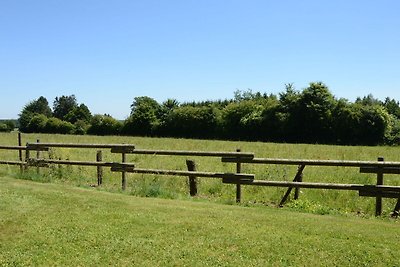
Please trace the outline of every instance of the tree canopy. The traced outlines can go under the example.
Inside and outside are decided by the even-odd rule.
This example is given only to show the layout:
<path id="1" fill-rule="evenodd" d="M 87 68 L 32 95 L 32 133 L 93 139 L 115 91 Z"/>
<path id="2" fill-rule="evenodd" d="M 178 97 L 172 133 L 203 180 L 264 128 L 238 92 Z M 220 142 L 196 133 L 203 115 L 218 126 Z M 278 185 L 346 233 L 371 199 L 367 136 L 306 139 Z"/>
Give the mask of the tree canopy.
<path id="1" fill-rule="evenodd" d="M 400 144 L 400 107 L 398 101 L 388 97 L 383 102 L 370 95 L 358 98 L 353 102 L 341 98 L 337 99 L 323 82 L 313 82 L 301 91 L 296 90 L 293 84 L 286 84 L 284 91 L 277 95 L 258 92 L 236 90 L 232 99 L 180 103 L 172 98 L 160 103 L 148 96 L 135 97 L 130 107 L 130 115 L 122 122 L 108 115 L 92 115 L 87 105 L 77 103 L 75 95 L 56 97 L 51 111 L 46 98 L 42 97 L 28 103 L 22 110 L 19 120 L 21 131 L 32 132 L 52 132 L 82 134 L 114 135 L 118 134 L 144 136 L 164 136 L 186 138 L 207 138 L 256 141 L 335 144 L 356 145 Z"/>

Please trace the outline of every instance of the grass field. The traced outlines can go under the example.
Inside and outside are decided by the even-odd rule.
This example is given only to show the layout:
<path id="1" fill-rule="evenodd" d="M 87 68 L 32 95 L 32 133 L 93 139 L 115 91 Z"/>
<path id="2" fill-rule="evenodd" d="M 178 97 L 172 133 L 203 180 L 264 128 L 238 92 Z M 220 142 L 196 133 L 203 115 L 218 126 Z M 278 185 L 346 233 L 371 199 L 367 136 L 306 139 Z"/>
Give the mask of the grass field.
<path id="1" fill-rule="evenodd" d="M 400 147 L 389 147 L 385 146 L 371 147 L 363 147 L 298 144 L 281 144 L 250 142 L 243 142 L 154 138 L 111 136 L 111 137 L 32 134 L 23 134 L 23 143 L 34 142 L 39 138 L 41 142 L 88 143 L 126 143 L 133 144 L 142 149 L 168 149 L 218 151 L 234 151 L 238 148 L 245 152 L 254 152 L 257 157 L 351 160 L 375 160 L 382 155 L 388 161 L 400 161 Z M 297 202 L 289 202 L 288 207 L 308 212 L 323 214 L 349 213 L 368 216 L 374 214 L 375 202 L 373 198 L 358 197 L 358 192 L 335 191 L 303 189 Z M 187 179 L 182 177 L 172 177 L 129 174 L 126 194 L 141 196 L 181 199 L 187 198 L 188 192 Z M 23 178 L 47 182 L 67 184 L 84 187 L 96 183 L 96 177 L 95 168 L 85 167 L 55 167 L 44 169 L 37 176 L 34 168 L 27 174 Z M 360 174 L 358 168 L 326 167 L 305 167 L 303 181 L 372 184 L 376 183 L 376 176 L 372 174 Z M 271 188 L 248 186 L 243 186 L 243 205 L 276 205 L 280 200 L 285 192 L 285 188 Z M 231 185 L 223 185 L 220 180 L 213 180 L 201 179 L 199 187 L 199 198 L 205 198 L 213 202 L 234 203 L 235 187 Z M 137 167 L 148 168 L 186 170 L 185 157 L 128 155 L 127 162 L 134 162 Z M 296 171 L 296 166 L 255 165 L 244 164 L 243 172 L 256 174 L 256 179 L 281 180 L 292 180 Z M 53 149 L 48 153 L 43 153 L 43 157 L 57 158 L 75 160 L 87 160 L 94 161 L 96 156 L 96 150 Z M 212 171 L 235 172 L 235 164 L 223 163 L 217 158 L 208 158 L 194 157 L 199 171 Z M 105 170 L 104 184 L 99 190 L 114 192 L 120 192 L 120 175 Z M 17 145 L 17 133 L 0 133 L 0 145 Z M 0 166 L 1 174 L 19 177 L 18 167 Z M 14 151 L 0 151 L 0 159 L 16 160 L 18 152 Z M 395 175 L 385 175 L 385 184 L 392 185 L 400 185 L 400 178 Z M 395 200 L 384 199 L 384 216 L 388 215 L 395 205 Z M 103 149 L 103 160 L 108 161 L 120 161 L 120 158 Z"/>
<path id="2" fill-rule="evenodd" d="M 398 266 L 400 262 L 398 258 L 400 232 L 399 221 L 386 219 L 364 218 L 349 216 L 316 215 L 266 207 L 250 207 L 223 205 L 202 200 L 192 201 L 173 200 L 154 198 L 143 198 L 99 191 L 95 189 L 71 187 L 67 185 L 50 183 L 40 183 L 7 177 L 3 175 L 0 180 L 0 266 L 204 266 Z"/>

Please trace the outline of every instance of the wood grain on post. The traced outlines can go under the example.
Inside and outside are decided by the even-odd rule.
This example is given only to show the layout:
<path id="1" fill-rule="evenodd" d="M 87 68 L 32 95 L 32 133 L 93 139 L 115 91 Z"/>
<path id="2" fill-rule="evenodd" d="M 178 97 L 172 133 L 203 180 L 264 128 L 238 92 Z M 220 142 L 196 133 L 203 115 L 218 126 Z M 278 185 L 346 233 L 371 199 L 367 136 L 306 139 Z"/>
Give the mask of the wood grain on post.
<path id="1" fill-rule="evenodd" d="M 22 137 L 20 132 L 18 132 L 18 146 L 21 147 L 22 145 Z M 21 161 L 23 161 L 22 150 L 23 149 L 19 149 L 19 161 L 23 162 Z M 22 174 L 23 170 L 23 165 L 20 165 L 20 171 Z"/>
<path id="2" fill-rule="evenodd" d="M 236 203 L 240 203 L 241 201 L 241 185 L 239 180 L 238 183 L 236 185 Z M 241 164 L 242 163 L 238 162 L 236 164 L 236 173 L 241 173 Z M 241 149 L 237 149 L 236 152 L 241 152 Z"/>
<path id="3" fill-rule="evenodd" d="M 103 177 L 103 168 L 101 166 L 97 166 L 97 182 L 98 186 L 102 185 Z M 102 152 L 100 149 L 98 152 L 97 150 L 96 158 L 96 162 L 102 162 Z"/>
<path id="4" fill-rule="evenodd" d="M 382 198 L 381 196 L 377 196 L 376 199 L 376 211 L 375 215 L 378 216 L 380 216 L 382 213 Z M 383 185 L 383 170 L 379 172 L 377 174 L 377 185 Z M 382 157 L 378 157 L 378 162 L 383 162 L 384 160 L 384 158 Z"/>
<path id="5" fill-rule="evenodd" d="M 195 175 L 189 175 L 189 186 L 190 196 L 192 196 L 192 197 L 197 195 L 197 179 Z M 189 172 L 190 171 L 196 172 L 196 166 L 195 161 L 191 160 L 186 160 L 186 164 Z"/>
<path id="6" fill-rule="evenodd" d="M 39 160 L 40 158 L 40 150 L 36 150 L 36 160 Z M 36 169 L 37 174 L 40 174 L 40 169 L 38 165 Z M 36 142 L 38 145 L 40 142 L 40 141 L 38 138 Z"/>
<path id="7" fill-rule="evenodd" d="M 298 168 L 297 172 L 293 180 L 293 182 L 302 182 L 302 173 L 306 165 L 299 165 Z M 294 187 L 289 187 L 287 191 L 283 197 L 279 205 L 279 207 L 283 207 L 283 205 L 287 200 L 288 199 L 291 192 L 293 188 Z M 300 188 L 296 187 L 295 190 L 295 198 L 297 201 Z M 297 196 L 296 194 L 297 192 Z"/>
<path id="8" fill-rule="evenodd" d="M 303 180 L 303 174 L 302 170 L 303 171 L 305 167 L 305 165 L 299 165 L 298 170 L 297 180 L 295 181 L 302 182 Z M 300 188 L 295 188 L 294 199 L 297 200 L 298 200 L 300 191 Z"/>
<path id="9" fill-rule="evenodd" d="M 122 181 L 122 190 L 126 190 L 126 172 L 124 171 L 123 170 L 121 175 Z M 126 161 L 126 153 L 124 152 L 122 152 L 122 163 L 125 163 Z"/>
<path id="10" fill-rule="evenodd" d="M 26 162 L 25 166 L 25 170 L 27 170 L 29 166 L 30 154 L 30 150 L 27 148 L 25 151 L 25 162 Z M 26 147 L 28 147 L 28 143 L 27 142 Z"/>

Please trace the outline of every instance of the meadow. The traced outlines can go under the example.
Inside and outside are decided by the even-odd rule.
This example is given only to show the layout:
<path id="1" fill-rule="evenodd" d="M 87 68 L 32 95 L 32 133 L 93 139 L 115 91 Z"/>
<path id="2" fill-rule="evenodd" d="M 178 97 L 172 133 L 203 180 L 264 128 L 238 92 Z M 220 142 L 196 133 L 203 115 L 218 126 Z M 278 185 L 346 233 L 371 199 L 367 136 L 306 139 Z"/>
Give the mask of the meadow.
<path id="1" fill-rule="evenodd" d="M 195 201 L 145 198 L 100 191 L 93 188 L 80 188 L 64 184 L 50 183 L 41 183 L 19 179 L 0 174 L 0 266 L 266 266 L 399 266 L 399 221 L 379 218 L 361 218 L 353 216 L 333 215 L 319 215 L 265 207 L 250 207 L 223 205 L 199 199 Z"/>
<path id="2" fill-rule="evenodd" d="M 77 143 L 119 143 L 132 144 L 141 149 L 161 149 L 215 151 L 235 151 L 239 148 L 244 152 L 253 152 L 258 157 L 301 159 L 364 160 L 375 160 L 382 155 L 387 161 L 400 161 L 400 147 L 380 146 L 341 146 L 298 144 L 285 144 L 254 142 L 157 138 L 114 136 L 84 136 L 44 134 L 23 134 L 23 142 L 36 142 L 37 138 L 42 142 Z M 359 197 L 357 192 L 325 190 L 302 189 L 299 201 L 290 201 L 285 208 L 320 214 L 356 214 L 360 216 L 370 216 L 374 214 L 375 204 L 375 199 L 371 198 Z M 169 177 L 153 175 L 127 174 L 127 191 L 121 192 L 120 186 L 120 174 L 104 169 L 103 185 L 95 190 L 121 193 L 134 196 L 166 198 L 171 199 L 188 199 L 188 191 L 187 178 L 181 177 Z M 96 183 L 96 168 L 89 167 L 54 166 L 50 168 L 40 170 L 40 174 L 36 174 L 36 168 L 31 168 L 29 172 L 21 175 L 18 167 L 0 166 L 0 174 L 43 182 L 60 183 L 83 187 L 89 187 Z M 157 156 L 151 155 L 127 155 L 127 162 L 135 163 L 137 167 L 144 168 L 186 170 L 185 159 L 195 159 L 199 171 L 235 172 L 235 165 L 230 163 L 221 163 L 219 158 Z M 360 174 L 358 168 L 328 167 L 305 167 L 303 181 L 372 184 L 376 183 L 376 176 L 372 174 Z M 276 206 L 287 189 L 247 186 L 243 186 L 242 201 L 242 206 Z M 196 199 L 204 199 L 208 201 L 229 204 L 233 204 L 235 199 L 235 186 L 222 184 L 220 180 L 202 178 L 199 184 L 199 195 Z M 255 174 L 257 179 L 280 180 L 291 181 L 296 173 L 296 166 L 258 165 L 243 164 L 242 172 Z M 65 149 L 56 148 L 48 152 L 43 152 L 42 156 L 46 158 L 95 161 L 96 157 L 96 150 L 90 149 Z M 0 145 L 17 145 L 17 133 L 0 133 Z M 15 160 L 19 157 L 16 151 L 0 151 L 0 159 Z M 394 208 L 395 200 L 384 199 L 383 215 L 387 216 Z M 103 150 L 103 161 L 120 161 L 120 155 L 111 154 L 108 150 Z M 400 185 L 400 178 L 395 175 L 385 175 L 385 184 L 392 185 Z"/>

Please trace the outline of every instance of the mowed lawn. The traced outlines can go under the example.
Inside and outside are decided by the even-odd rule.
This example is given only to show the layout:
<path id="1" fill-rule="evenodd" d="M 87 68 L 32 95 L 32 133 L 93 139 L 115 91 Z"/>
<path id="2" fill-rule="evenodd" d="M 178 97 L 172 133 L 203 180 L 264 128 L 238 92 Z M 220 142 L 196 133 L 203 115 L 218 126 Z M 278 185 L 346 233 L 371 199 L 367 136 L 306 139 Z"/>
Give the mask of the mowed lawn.
<path id="1" fill-rule="evenodd" d="M 289 265 L 296 266 L 398 266 L 400 262 L 398 253 L 400 248 L 400 223 L 396 220 L 308 214 L 268 207 L 248 207 L 224 205 L 197 200 L 174 200 L 143 198 L 100 191 L 88 188 L 79 188 L 66 185 L 41 183 L 1 176 L 0 181 L 0 266 L 104 266 L 108 265 L 127 266 L 271 266 Z"/>

